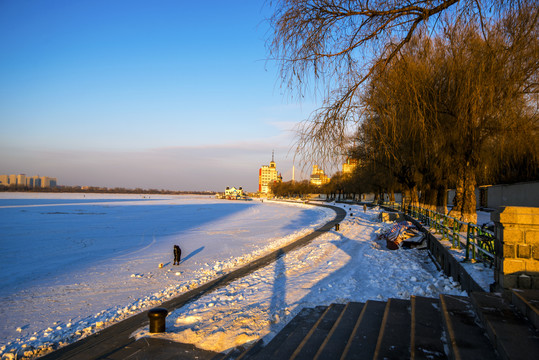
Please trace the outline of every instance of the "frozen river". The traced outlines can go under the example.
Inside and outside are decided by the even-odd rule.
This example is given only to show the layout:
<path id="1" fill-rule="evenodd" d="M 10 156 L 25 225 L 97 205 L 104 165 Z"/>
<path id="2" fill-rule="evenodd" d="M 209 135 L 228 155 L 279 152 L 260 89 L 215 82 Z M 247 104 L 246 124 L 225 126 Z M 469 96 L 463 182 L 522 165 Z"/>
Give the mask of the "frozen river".
<path id="1" fill-rule="evenodd" d="M 235 202 L 198 196 L 97 195 L 85 194 L 0 193 L 0 346 L 4 346 L 17 338 L 41 340 L 45 336 L 63 336 L 78 325 L 82 330 L 93 331 L 90 319 L 100 317 L 106 322 L 116 321 L 138 311 L 143 308 L 194 287 L 224 272 L 237 267 L 310 231 L 334 217 L 334 211 L 300 205 L 286 205 L 259 201 Z M 181 245 L 183 258 L 180 266 L 172 266 L 174 244 Z"/>

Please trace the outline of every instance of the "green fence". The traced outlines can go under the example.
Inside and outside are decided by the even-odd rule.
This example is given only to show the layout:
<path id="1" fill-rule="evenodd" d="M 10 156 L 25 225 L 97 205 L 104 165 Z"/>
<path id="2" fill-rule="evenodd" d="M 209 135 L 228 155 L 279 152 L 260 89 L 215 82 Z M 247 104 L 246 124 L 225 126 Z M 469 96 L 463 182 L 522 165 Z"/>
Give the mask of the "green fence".
<path id="1" fill-rule="evenodd" d="M 494 247 L 494 235 L 476 224 L 463 222 L 449 216 L 422 207 L 410 205 L 405 207 L 404 212 L 400 203 L 383 203 L 384 206 L 400 211 L 416 219 L 424 225 L 451 242 L 453 248 L 460 249 L 465 248 L 465 257 L 464 261 L 481 261 L 493 265 L 495 256 Z"/>

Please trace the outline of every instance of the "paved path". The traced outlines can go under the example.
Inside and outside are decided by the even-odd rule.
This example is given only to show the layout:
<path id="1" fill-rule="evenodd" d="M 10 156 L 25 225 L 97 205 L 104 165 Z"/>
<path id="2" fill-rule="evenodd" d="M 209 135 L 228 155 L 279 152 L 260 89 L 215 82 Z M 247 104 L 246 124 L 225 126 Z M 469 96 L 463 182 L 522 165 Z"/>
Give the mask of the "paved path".
<path id="1" fill-rule="evenodd" d="M 144 311 L 85 338 L 42 357 L 43 360 L 60 359 L 75 359 L 79 360 L 92 359 L 187 359 L 211 359 L 221 355 L 214 352 L 200 350 L 191 345 L 175 343 L 164 340 L 145 338 L 136 341 L 131 336 L 135 331 L 149 324 L 148 311 Z M 161 304 L 160 307 L 166 308 L 170 312 L 183 306 L 189 302 L 193 301 L 210 292 L 224 286 L 237 279 L 245 276 L 273 262 L 286 253 L 303 246 L 322 234 L 330 230 L 344 219 L 347 211 L 339 207 L 317 204 L 315 205 L 331 208 L 336 212 L 335 218 L 317 230 L 281 248 L 242 267 Z"/>

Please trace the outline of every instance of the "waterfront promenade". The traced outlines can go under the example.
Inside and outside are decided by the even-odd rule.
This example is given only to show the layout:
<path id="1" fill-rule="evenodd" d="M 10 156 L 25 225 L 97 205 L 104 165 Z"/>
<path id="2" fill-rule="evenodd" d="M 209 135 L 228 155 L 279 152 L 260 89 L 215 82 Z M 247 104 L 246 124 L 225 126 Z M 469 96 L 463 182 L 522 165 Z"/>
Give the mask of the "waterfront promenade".
<path id="1" fill-rule="evenodd" d="M 61 348 L 41 358 L 44 359 L 123 359 L 133 356 L 133 358 L 184 359 L 192 359 L 196 357 L 200 359 L 214 358 L 218 353 L 198 349 L 191 345 L 177 343 L 165 340 L 144 338 L 137 340 L 131 336 L 136 330 L 148 325 L 148 311 L 144 311 L 77 342 Z M 270 264 L 285 254 L 307 244 L 314 239 L 332 229 L 346 217 L 346 211 L 339 207 L 327 205 L 317 205 L 333 209 L 337 215 L 323 226 L 309 234 L 300 238 L 289 244 L 240 268 L 185 293 L 160 305 L 169 311 L 179 308 L 200 297 Z"/>

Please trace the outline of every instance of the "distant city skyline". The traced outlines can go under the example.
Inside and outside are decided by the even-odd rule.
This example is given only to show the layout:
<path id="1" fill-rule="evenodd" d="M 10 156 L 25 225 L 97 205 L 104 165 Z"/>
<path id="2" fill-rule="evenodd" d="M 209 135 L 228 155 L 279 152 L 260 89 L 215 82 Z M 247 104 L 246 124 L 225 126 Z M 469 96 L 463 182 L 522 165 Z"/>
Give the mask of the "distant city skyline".
<path id="1" fill-rule="evenodd" d="M 42 176 L 38 175 L 28 176 L 25 174 L 0 174 L 0 185 L 9 187 L 14 186 L 21 186 L 29 188 L 55 188 L 57 185 L 57 179 L 52 177 L 46 176 Z"/>
<path id="2" fill-rule="evenodd" d="M 0 45 L 3 50 L 0 56 L 0 173 L 54 174 L 63 185 L 169 189 L 174 190 L 221 190 L 228 186 L 241 186 L 248 191 L 256 191 L 258 186 L 258 169 L 269 162 L 273 148 L 284 181 L 292 180 L 294 128 L 317 107 L 314 98 L 307 96 L 296 103 L 281 88 L 275 63 L 266 60 L 265 40 L 268 35 L 267 19 L 273 10 L 257 1 L 236 1 L 180 2 L 163 0 L 157 3 L 138 1 L 80 1 L 58 0 L 53 2 L 0 2 Z M 302 176 L 300 164 L 296 163 L 296 180 L 308 178 L 308 169 Z"/>
<path id="3" fill-rule="evenodd" d="M 36 167 L 43 171 L 31 171 L 21 172 L 3 171 L 7 174 L 37 174 L 42 173 L 53 174 L 59 179 L 58 186 L 91 186 L 112 188 L 116 187 L 189 191 L 221 191 L 228 186 L 243 187 L 246 191 L 253 192 L 258 191 L 259 171 L 264 162 L 269 163 L 272 156 L 261 152 L 254 152 L 246 147 L 233 149 L 227 147 L 226 151 L 231 153 L 248 151 L 251 153 L 237 156 L 251 159 L 254 164 L 262 164 L 251 168 L 245 168 L 240 165 L 234 165 L 235 158 L 219 158 L 220 148 L 199 149 L 203 156 L 207 156 L 210 160 L 207 166 L 195 172 L 184 171 L 197 168 L 196 164 L 190 163 L 190 149 L 177 148 L 151 151 L 144 155 L 141 152 L 139 159 L 113 152 L 103 152 L 98 154 L 92 153 L 91 158 L 100 160 L 100 168 L 107 168 L 107 172 L 110 176 L 96 177 L 91 174 L 92 168 L 85 168 L 81 165 L 86 163 L 85 157 L 91 157 L 81 152 L 74 154 L 65 154 L 57 153 L 58 158 L 66 157 L 64 164 L 50 166 L 44 154 L 39 154 L 32 159 L 37 159 Z M 281 161 L 275 156 L 284 181 L 290 181 L 295 173 L 296 180 L 305 180 L 309 178 L 309 171 L 297 167 L 293 168 L 293 158 L 285 158 Z M 160 159 L 167 159 L 173 164 L 187 161 L 186 168 L 180 166 L 161 169 L 158 165 L 154 165 L 152 162 Z M 216 179 L 215 187 L 204 187 L 199 184 L 212 179 Z M 122 167 L 116 168 L 112 164 L 116 162 L 122 163 Z M 179 179 L 183 185 L 174 185 L 175 179 Z M 62 170 L 66 162 L 69 166 L 67 172 Z M 16 158 L 1 160 L 4 164 Z M 262 160 L 258 162 L 257 154 Z M 69 170 L 77 170 L 71 174 Z M 15 163 L 12 168 L 18 168 Z M 173 178 L 166 178 L 165 175 Z M 210 154 L 215 151 L 215 155 Z"/>

